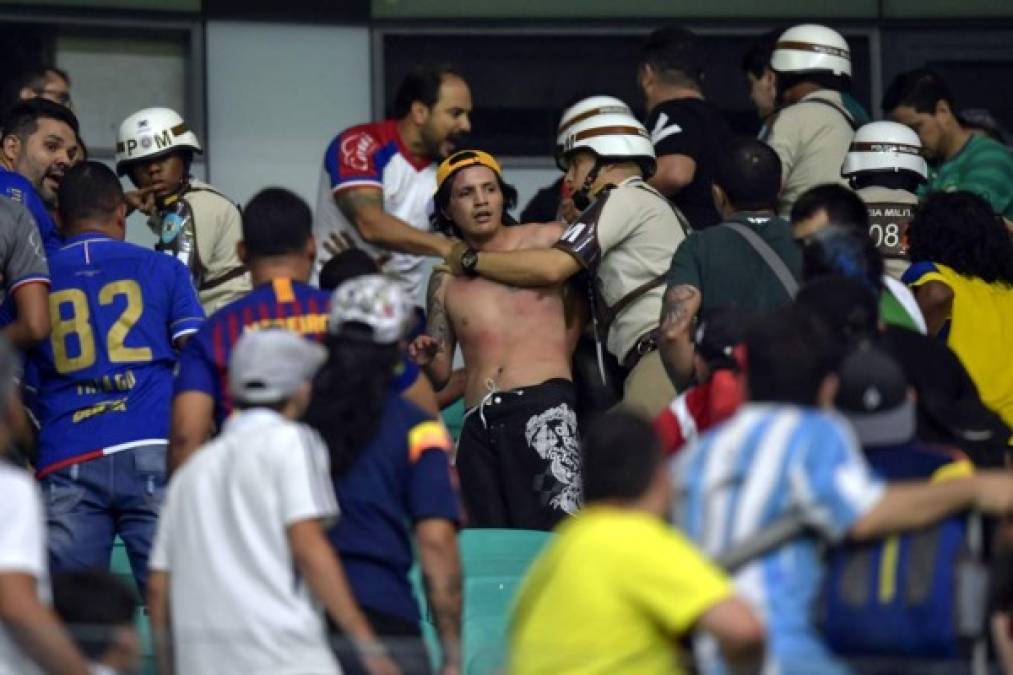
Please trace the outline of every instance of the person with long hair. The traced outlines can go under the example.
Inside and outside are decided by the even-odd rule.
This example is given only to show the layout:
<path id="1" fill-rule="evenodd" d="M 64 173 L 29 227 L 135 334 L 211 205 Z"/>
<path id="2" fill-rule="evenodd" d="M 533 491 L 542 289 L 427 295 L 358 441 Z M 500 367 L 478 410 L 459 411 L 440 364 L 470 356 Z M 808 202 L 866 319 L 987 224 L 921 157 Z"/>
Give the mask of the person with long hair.
<path id="1" fill-rule="evenodd" d="M 967 191 L 930 193 L 915 215 L 908 232 L 909 252 L 913 264 L 902 280 L 912 287 L 927 322 L 929 334 L 944 340 L 962 361 L 978 387 L 983 401 L 1009 424 L 1013 423 L 1013 362 L 1009 358 L 1010 337 L 1013 333 L 1013 243 L 1001 217 L 995 213 L 985 199 Z"/>
<path id="2" fill-rule="evenodd" d="M 419 629 L 420 613 L 407 575 L 413 563 L 412 536 L 416 542 L 429 602 L 442 645 L 445 672 L 458 668 L 461 603 L 461 572 L 457 546 L 458 503 L 451 476 L 449 438 L 442 424 L 392 391 L 390 387 L 413 317 L 412 303 L 397 282 L 378 274 L 355 277 L 341 284 L 332 295 L 326 342 L 330 355 L 314 380 L 314 396 L 305 420 L 320 432 L 329 449 L 331 469 L 343 517 L 328 533 L 345 566 L 354 595 L 390 653 L 405 673 L 429 673 L 429 663 Z M 339 646 L 338 655 L 345 673 L 364 672 L 356 654 Z"/>

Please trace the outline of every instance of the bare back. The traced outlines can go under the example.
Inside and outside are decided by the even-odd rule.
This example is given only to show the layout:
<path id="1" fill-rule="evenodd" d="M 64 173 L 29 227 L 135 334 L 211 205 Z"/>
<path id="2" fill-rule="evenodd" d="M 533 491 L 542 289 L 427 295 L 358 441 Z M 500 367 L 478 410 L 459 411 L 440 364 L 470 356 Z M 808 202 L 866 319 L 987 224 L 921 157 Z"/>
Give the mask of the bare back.
<path id="1" fill-rule="evenodd" d="M 499 391 L 534 385 L 555 378 L 571 379 L 570 361 L 575 341 L 573 326 L 568 331 L 564 301 L 564 287 L 518 288 L 479 278 L 453 277 L 447 282 L 445 300 L 447 314 L 463 353 L 467 374 L 465 401 L 469 407 L 478 404 L 489 390 L 486 382 L 491 381 Z M 550 247 L 563 231 L 561 226 L 546 224 L 507 227 L 509 238 L 502 240 L 496 250 L 518 250 Z"/>

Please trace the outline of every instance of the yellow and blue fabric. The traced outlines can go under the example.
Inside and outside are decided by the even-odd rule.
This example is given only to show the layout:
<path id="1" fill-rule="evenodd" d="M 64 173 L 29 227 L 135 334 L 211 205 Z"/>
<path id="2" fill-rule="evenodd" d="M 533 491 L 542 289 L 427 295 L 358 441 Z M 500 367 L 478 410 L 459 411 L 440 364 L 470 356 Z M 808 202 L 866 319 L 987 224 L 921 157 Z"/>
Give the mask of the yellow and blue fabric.
<path id="1" fill-rule="evenodd" d="M 178 260 L 134 245 L 92 233 L 71 238 L 49 259 L 52 282 L 49 305 L 52 330 L 49 338 L 29 351 L 26 378 L 37 394 L 30 401 L 41 425 L 37 469 L 40 477 L 67 466 L 139 446 L 167 444 L 173 368 L 177 357 L 172 341 L 197 331 L 205 318 L 186 268 Z"/>
<path id="2" fill-rule="evenodd" d="M 363 607 L 412 622 L 420 621 L 420 612 L 408 576 L 413 560 L 411 529 L 416 522 L 431 518 L 446 519 L 456 524 L 459 520 L 458 499 L 453 484 L 449 459 L 452 443 L 443 425 L 412 404 L 391 393 L 386 402 L 374 438 L 360 451 L 354 464 L 335 481 L 335 491 L 342 509 L 341 519 L 328 531 L 328 537 L 339 553 L 353 593 Z"/>
<path id="3" fill-rule="evenodd" d="M 515 675 L 624 673 L 637 674 L 685 672 L 681 664 L 683 657 L 676 644 L 708 609 L 732 595 L 729 579 L 678 533 L 658 518 L 644 512 L 603 506 L 591 506 L 558 526 L 557 535 L 534 562 L 518 595 L 509 633 L 510 651 L 509 672 Z"/>
<path id="4" fill-rule="evenodd" d="M 942 264 L 927 262 L 917 262 L 903 275 L 903 281 L 910 286 L 917 287 L 931 281 L 937 281 L 947 286 L 953 293 L 951 317 L 944 335 L 947 344 L 960 359 L 977 386 L 983 402 L 1002 417 L 1006 424 L 1013 426 L 1013 361 L 1010 357 L 1010 347 L 1013 343 L 1013 286 L 997 283 L 989 283 L 979 278 L 965 276 Z"/>

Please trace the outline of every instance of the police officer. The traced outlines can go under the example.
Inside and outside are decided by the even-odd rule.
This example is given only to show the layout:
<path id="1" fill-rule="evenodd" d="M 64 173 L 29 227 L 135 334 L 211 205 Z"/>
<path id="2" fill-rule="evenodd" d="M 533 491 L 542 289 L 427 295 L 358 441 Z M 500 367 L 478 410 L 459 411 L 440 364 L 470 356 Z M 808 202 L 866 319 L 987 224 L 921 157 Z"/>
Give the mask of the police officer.
<path id="1" fill-rule="evenodd" d="M 657 335 L 665 275 L 674 252 L 690 228 L 684 216 L 646 182 L 655 169 L 655 155 L 649 132 L 633 117 L 623 113 L 599 114 L 572 126 L 566 136 L 563 156 L 567 172 L 565 180 L 573 193 L 574 204 L 583 212 L 551 249 L 477 252 L 461 242 L 446 259 L 453 273 L 480 276 L 515 286 L 532 287 L 557 285 L 584 270 L 592 280 L 596 331 L 609 353 L 620 362 L 623 405 L 653 418 L 675 395 L 657 352 Z"/>
<path id="2" fill-rule="evenodd" d="M 189 268 L 203 308 L 208 315 L 251 289 L 250 277 L 238 257 L 236 245 L 242 236 L 240 212 L 236 205 L 215 188 L 191 177 L 190 172 L 193 154 L 203 152 L 196 136 L 180 115 L 170 108 L 141 109 L 124 120 L 120 126 L 116 150 L 117 173 L 128 175 L 138 190 L 127 197 L 131 205 L 149 216 L 148 225 L 158 238 L 155 248 L 178 258 Z"/>
<path id="3" fill-rule="evenodd" d="M 906 231 L 918 199 L 915 193 L 919 185 L 926 180 L 928 173 L 926 161 L 921 154 L 922 148 L 918 135 L 905 125 L 888 121 L 879 121 L 864 125 L 856 133 L 842 167 L 841 172 L 865 203 L 869 213 L 869 234 L 883 256 L 887 273 L 898 281 L 909 264 L 906 248 Z"/>
<path id="4" fill-rule="evenodd" d="M 776 74 L 779 109 L 768 125 L 769 133 L 762 139 L 771 145 L 780 157 L 784 187 L 779 200 L 779 212 L 786 217 L 794 201 L 803 192 L 816 185 L 831 182 L 843 182 L 837 169 L 846 155 L 856 127 L 853 115 L 847 109 L 843 96 L 851 84 L 851 57 L 847 42 L 838 32 L 824 26 L 808 24 L 793 27 L 784 32 L 777 41 L 771 59 L 771 67 Z"/>

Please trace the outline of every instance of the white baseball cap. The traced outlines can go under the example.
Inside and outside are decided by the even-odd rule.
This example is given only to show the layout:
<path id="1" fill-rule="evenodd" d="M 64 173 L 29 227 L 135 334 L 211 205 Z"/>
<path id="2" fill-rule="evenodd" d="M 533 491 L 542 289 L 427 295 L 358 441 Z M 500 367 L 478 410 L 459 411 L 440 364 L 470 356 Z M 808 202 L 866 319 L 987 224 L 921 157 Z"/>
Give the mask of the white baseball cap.
<path id="1" fill-rule="evenodd" d="M 309 382 L 327 359 L 328 351 L 323 347 L 294 332 L 279 328 L 267 328 L 258 330 L 249 330 L 242 335 L 235 345 L 229 361 L 229 387 L 231 395 L 238 401 L 245 403 L 273 403 L 282 401 L 295 392 L 305 383 Z"/>
<path id="2" fill-rule="evenodd" d="M 393 344 L 405 337 L 414 319 L 413 306 L 404 290 L 393 280 L 382 274 L 358 276 L 345 282 L 333 292 L 328 320 L 328 332 L 335 335 L 341 334 L 348 325 L 353 324 L 366 327 L 371 331 L 371 340 L 378 344 Z"/>

